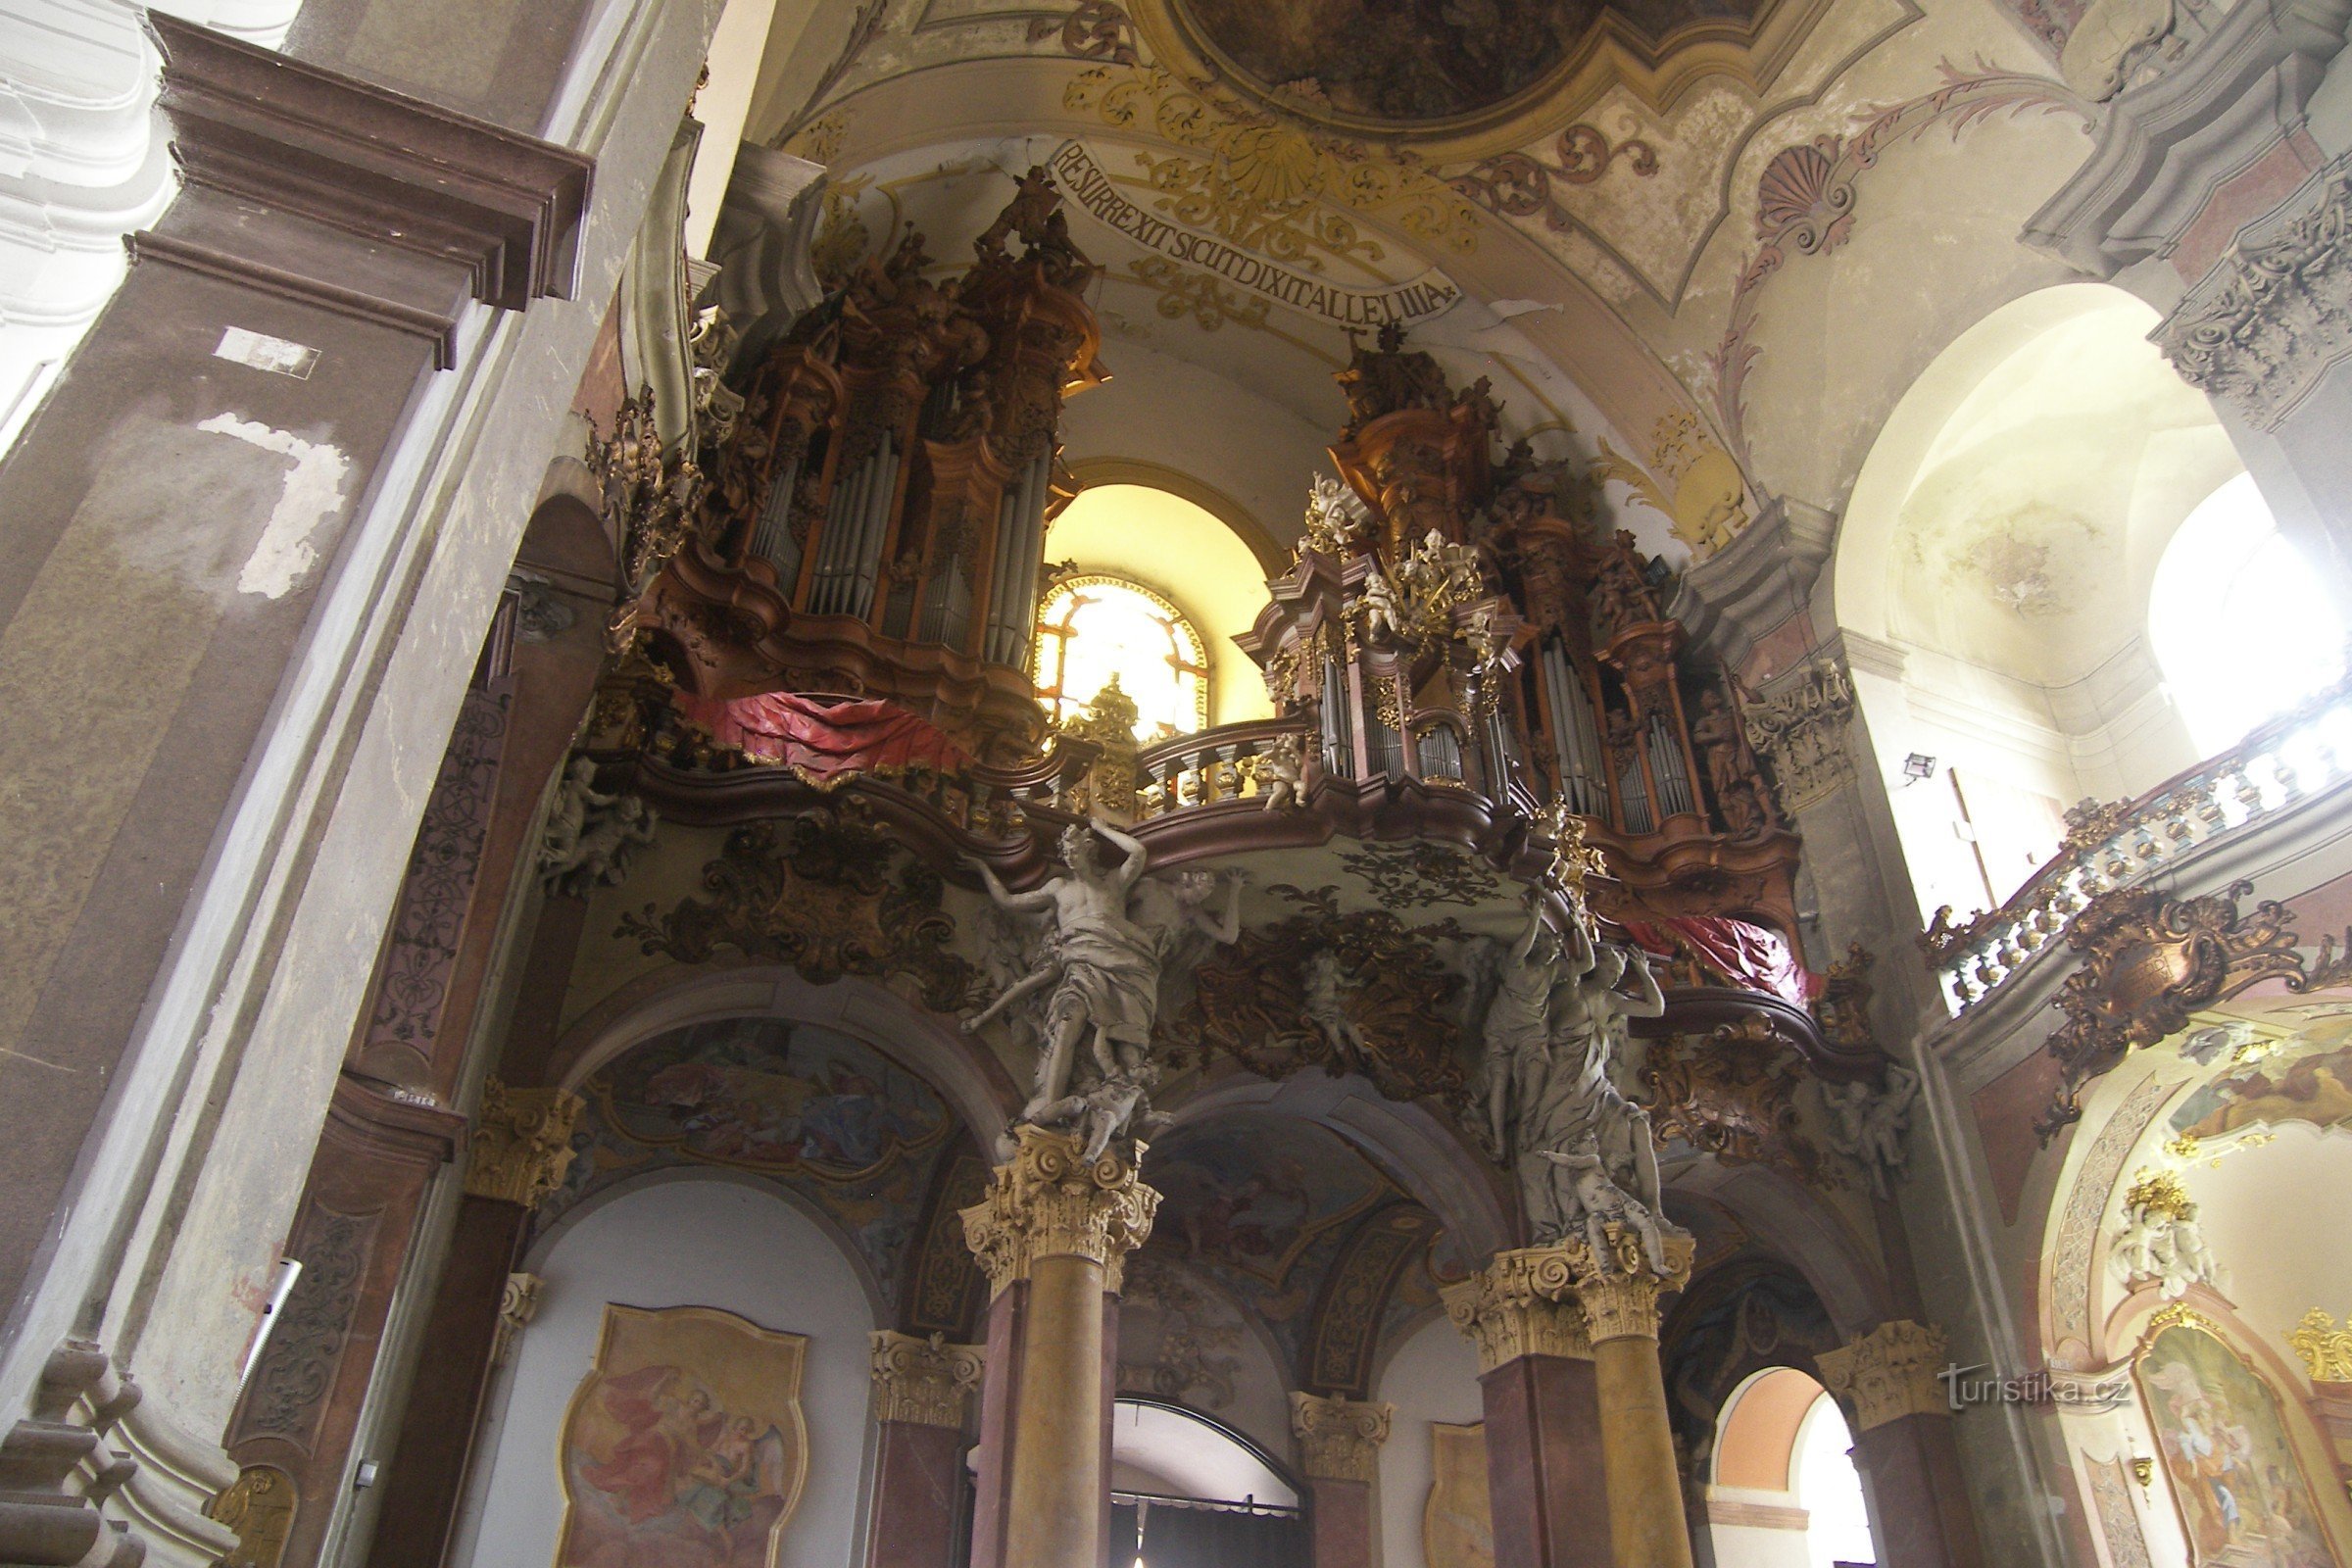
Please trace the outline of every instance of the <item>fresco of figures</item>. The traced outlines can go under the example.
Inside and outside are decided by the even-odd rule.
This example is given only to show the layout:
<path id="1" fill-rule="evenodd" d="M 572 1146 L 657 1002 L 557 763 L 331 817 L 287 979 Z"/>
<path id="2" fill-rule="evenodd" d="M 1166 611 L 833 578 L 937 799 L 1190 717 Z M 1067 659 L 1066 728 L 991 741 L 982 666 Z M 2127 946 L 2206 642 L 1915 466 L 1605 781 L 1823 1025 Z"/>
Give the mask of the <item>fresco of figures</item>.
<path id="1" fill-rule="evenodd" d="M 556 1557 L 557 1568 L 766 1568 L 796 1503 L 806 1470 L 807 1440 L 798 1397 L 807 1342 L 802 1336 L 764 1331 L 731 1314 L 698 1306 L 648 1311 L 609 1305 L 596 1365 L 575 1394 L 563 1428 L 560 1456 L 567 1508 Z"/>
<path id="2" fill-rule="evenodd" d="M 2219 1339 L 2186 1322 L 2162 1329 L 2142 1354 L 2135 1370 L 2196 1565 L 2229 1564 L 2232 1568 L 2328 1568 L 2333 1561 L 2320 1525 L 2316 1503 L 2281 1420 L 2278 1397 L 2254 1371 Z"/>

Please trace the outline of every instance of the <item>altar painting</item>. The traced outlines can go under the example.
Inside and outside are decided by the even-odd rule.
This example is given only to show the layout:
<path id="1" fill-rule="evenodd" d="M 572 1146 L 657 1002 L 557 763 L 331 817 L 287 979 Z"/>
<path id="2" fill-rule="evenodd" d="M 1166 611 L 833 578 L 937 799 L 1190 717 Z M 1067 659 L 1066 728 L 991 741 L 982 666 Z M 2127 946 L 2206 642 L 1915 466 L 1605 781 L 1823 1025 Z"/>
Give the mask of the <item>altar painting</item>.
<path id="1" fill-rule="evenodd" d="M 2135 1371 L 2194 1563 L 2242 1568 L 2333 1568 L 2314 1498 L 2284 1428 L 2276 1394 L 2226 1344 L 2193 1324 L 2176 1324 L 2161 1331 L 2139 1357 Z"/>
<path id="2" fill-rule="evenodd" d="M 703 1306 L 649 1310 L 609 1304 L 595 1365 L 572 1397 L 559 1445 L 565 1508 L 555 1568 L 766 1568 L 774 1561 L 806 1475 L 807 1436 L 799 1398 L 807 1343 L 804 1336 L 766 1331 L 735 1315 Z"/>

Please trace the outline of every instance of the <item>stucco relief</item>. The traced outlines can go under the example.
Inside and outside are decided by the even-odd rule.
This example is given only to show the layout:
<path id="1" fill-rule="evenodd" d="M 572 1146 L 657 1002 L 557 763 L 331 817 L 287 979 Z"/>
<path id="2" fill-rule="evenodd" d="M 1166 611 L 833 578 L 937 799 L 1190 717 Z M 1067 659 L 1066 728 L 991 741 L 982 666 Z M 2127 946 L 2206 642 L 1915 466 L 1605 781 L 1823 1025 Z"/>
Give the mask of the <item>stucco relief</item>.
<path id="1" fill-rule="evenodd" d="M 2130 1093 L 2094 1138 L 2070 1189 L 2052 1254 L 2051 1308 L 2056 1340 L 2086 1338 L 2091 1325 L 2092 1257 L 2114 1185 L 2132 1149 L 2176 1088 L 2174 1084 L 2153 1080 L 2142 1083 Z"/>

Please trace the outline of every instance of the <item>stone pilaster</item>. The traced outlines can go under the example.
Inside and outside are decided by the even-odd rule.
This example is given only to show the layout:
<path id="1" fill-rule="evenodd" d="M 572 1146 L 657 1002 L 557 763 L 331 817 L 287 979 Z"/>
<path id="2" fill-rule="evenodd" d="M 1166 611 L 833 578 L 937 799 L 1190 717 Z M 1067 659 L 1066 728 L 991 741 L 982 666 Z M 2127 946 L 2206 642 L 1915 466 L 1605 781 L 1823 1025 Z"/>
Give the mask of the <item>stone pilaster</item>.
<path id="1" fill-rule="evenodd" d="M 1591 1360 L 1592 1348 L 1583 1314 L 1569 1288 L 1573 1275 L 1562 1248 L 1530 1248 L 1498 1252 L 1488 1266 L 1461 1283 L 1444 1289 L 1442 1296 L 1450 1320 L 1478 1348 L 1482 1375 L 1523 1356 L 1536 1355 Z"/>
<path id="2" fill-rule="evenodd" d="M 1076 1139 L 1023 1126 L 1013 1156 L 993 1170 L 985 1200 L 961 1211 L 967 1242 L 992 1280 L 992 1315 L 1017 1290 L 1018 1325 L 1004 1357 L 990 1356 L 997 1375 L 1011 1377 L 1005 1420 L 987 1424 L 979 1453 L 980 1505 L 973 1561 L 1032 1568 L 1096 1568 L 1102 1548 L 1107 1511 L 1107 1422 L 1113 1380 L 1106 1370 L 1109 1298 L 1120 1287 L 1125 1256 L 1148 1239 L 1160 1195 L 1141 1181 L 1136 1166 L 1114 1152 L 1088 1163 Z"/>
<path id="3" fill-rule="evenodd" d="M 1380 1452 L 1390 1434 L 1394 1409 L 1389 1403 L 1352 1400 L 1295 1392 L 1291 1396 L 1293 1433 L 1299 1446 L 1300 1470 L 1312 1493 L 1313 1568 L 1370 1568 L 1375 1559 L 1377 1490 Z"/>
<path id="4" fill-rule="evenodd" d="M 1358 1401 L 1296 1392 L 1291 1395 L 1293 1435 L 1298 1441 L 1302 1474 L 1312 1480 L 1333 1480 L 1372 1484 L 1377 1478 L 1380 1449 L 1390 1435 L 1394 1406 L 1385 1402 Z"/>
<path id="5" fill-rule="evenodd" d="M 1600 1419 L 1590 1335 L 1572 1288 L 1573 1270 L 1563 1248 L 1530 1248 L 1497 1252 L 1485 1269 L 1443 1293 L 1449 1317 L 1479 1350 L 1496 1559 L 1537 1568 L 1612 1568 L 1602 1478 Z"/>
<path id="6" fill-rule="evenodd" d="M 487 1082 L 479 1115 L 470 1137 L 470 1155 L 465 1190 L 471 1196 L 531 1208 L 562 1185 L 572 1159 L 571 1132 L 584 1102 L 577 1095 L 558 1089 L 510 1089 L 494 1077 Z"/>
<path id="7" fill-rule="evenodd" d="M 1873 1503 L 1873 1521 L 1884 1559 L 1936 1568 L 1973 1568 L 1981 1554 L 1951 1424 L 1949 1395 L 1936 1375 L 1947 1365 L 1946 1338 L 1940 1329 L 1909 1320 L 1892 1320 L 1815 1359 L 1825 1385 L 1847 1408 L 1855 1438 L 1853 1455 Z"/>
<path id="8" fill-rule="evenodd" d="M 984 1347 L 951 1344 L 938 1334 L 925 1338 L 883 1330 L 871 1335 L 877 1447 L 867 1563 L 870 1568 L 959 1568 L 955 1559 L 962 1487 L 962 1436 L 970 1400 L 981 1385 L 986 1359 Z"/>

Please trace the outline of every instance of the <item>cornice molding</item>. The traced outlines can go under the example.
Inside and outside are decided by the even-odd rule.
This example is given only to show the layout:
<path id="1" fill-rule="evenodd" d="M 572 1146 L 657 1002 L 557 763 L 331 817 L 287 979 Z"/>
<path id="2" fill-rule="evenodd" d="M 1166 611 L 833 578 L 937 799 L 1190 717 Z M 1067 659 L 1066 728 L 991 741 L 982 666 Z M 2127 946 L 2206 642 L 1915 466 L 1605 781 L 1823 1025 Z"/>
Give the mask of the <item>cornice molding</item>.
<path id="1" fill-rule="evenodd" d="M 452 364 L 456 323 L 468 298 L 501 309 L 521 309 L 536 297 L 571 297 L 594 164 L 587 156 L 309 65 L 162 13 L 150 13 L 147 23 L 165 58 L 162 108 L 173 125 L 173 152 L 190 189 L 154 228 L 131 237 L 132 258 L 165 262 L 436 340 L 440 365 Z M 231 198 L 242 210 L 237 224 L 204 220 L 205 191 Z M 329 231 L 303 244 L 288 223 Z"/>
<path id="2" fill-rule="evenodd" d="M 2352 0 L 2248 0 L 2234 9 L 2177 65 L 2152 82 L 2123 92 L 2108 105 L 2092 154 L 2080 171 L 2028 222 L 2021 238 L 2095 277 L 2106 278 L 2148 257 L 2168 255 L 2220 188 L 2303 123 L 2309 102 L 2352 28 Z"/>

